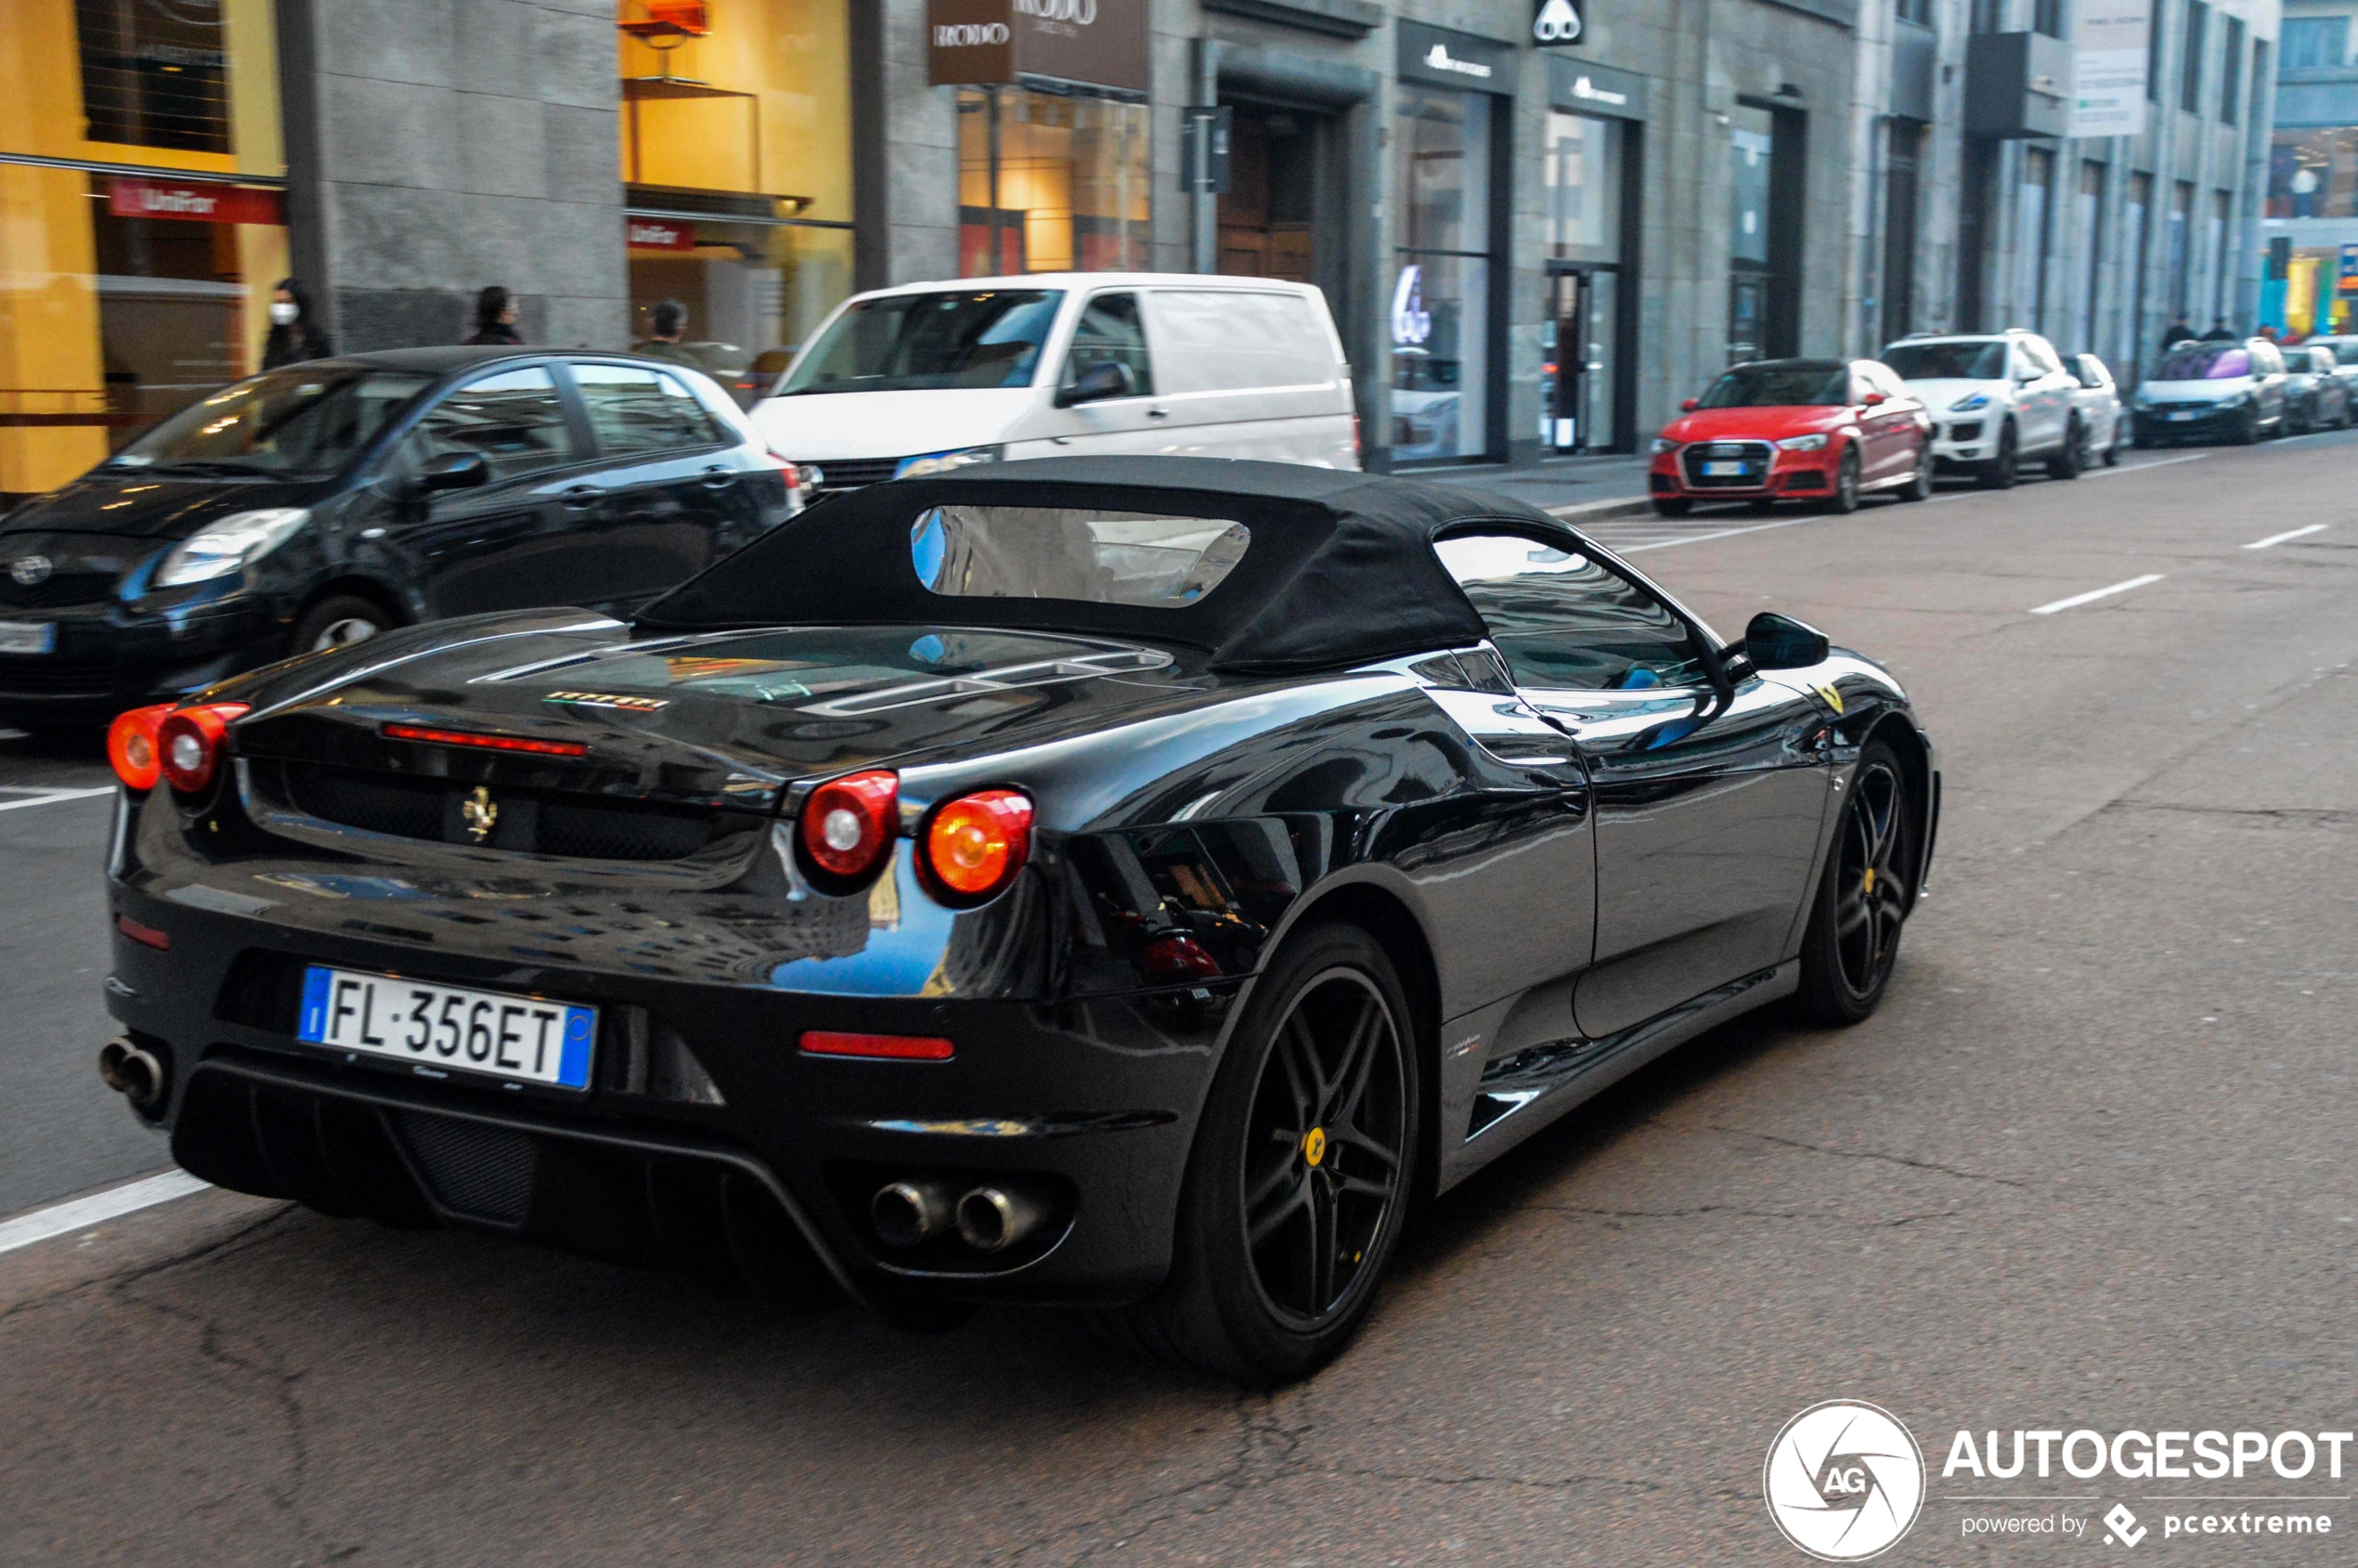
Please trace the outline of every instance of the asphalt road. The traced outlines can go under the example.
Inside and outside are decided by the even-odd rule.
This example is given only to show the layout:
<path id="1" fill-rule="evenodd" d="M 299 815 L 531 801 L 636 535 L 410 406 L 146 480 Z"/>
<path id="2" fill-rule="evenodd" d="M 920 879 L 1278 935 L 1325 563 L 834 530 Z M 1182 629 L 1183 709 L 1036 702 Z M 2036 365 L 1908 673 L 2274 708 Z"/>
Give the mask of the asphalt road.
<path id="1" fill-rule="evenodd" d="M 1802 1564 L 1763 1509 L 1761 1460 L 1782 1423 L 1820 1399 L 1872 1399 L 1909 1423 L 1935 1469 L 1922 1517 L 1880 1563 L 2048 1562 L 2109 1549 L 2094 1516 L 2123 1501 L 2150 1531 L 2133 1555 L 2183 1563 L 2348 1563 L 2358 1477 L 2227 1484 L 1941 1476 L 1956 1431 L 2358 1428 L 2358 1194 L 2348 1159 L 2358 963 L 2358 438 L 2326 435 L 2249 450 L 2138 455 L 2122 470 L 1826 519 L 1728 514 L 1603 526 L 1725 631 L 1773 604 L 1886 659 L 1913 689 L 1942 747 L 1949 796 L 1934 894 L 1911 924 L 1887 1006 L 1855 1030 L 1804 1031 L 1768 1016 L 1733 1023 L 1615 1089 L 1427 1212 L 1365 1337 L 1335 1368 L 1291 1391 L 1245 1393 L 1124 1360 L 1056 1315 L 996 1311 L 939 1337 L 909 1337 L 852 1312 L 784 1320 L 688 1287 L 455 1233 L 396 1235 L 212 1191 L 0 1255 L 0 1563 L 700 1563 Z M 157 1166 L 161 1153 L 97 1088 L 100 800 L 0 809 L 8 1030 L 0 1054 L 0 1215 Z M 2328 1514 L 2336 1537 L 2164 1537 L 2170 1511 Z M 88 758 L 5 744 L 0 803 L 97 778 Z M 2076 1520 L 2085 1533 L 1966 1537 L 1966 1519 Z M 2186 1493 L 2307 1501 L 2176 1503 Z"/>

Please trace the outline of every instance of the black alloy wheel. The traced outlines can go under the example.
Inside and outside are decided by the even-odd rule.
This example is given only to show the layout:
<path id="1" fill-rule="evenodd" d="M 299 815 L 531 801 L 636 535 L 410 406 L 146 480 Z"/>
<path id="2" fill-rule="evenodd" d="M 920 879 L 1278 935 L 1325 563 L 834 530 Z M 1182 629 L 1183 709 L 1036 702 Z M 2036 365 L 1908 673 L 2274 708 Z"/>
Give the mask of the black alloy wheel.
<path id="1" fill-rule="evenodd" d="M 1421 1120 L 1404 992 L 1381 947 L 1355 927 L 1321 925 L 1295 938 L 1262 978 L 1229 1045 L 1199 1125 L 1176 1221 L 1172 1274 L 1155 1297 L 1101 1319 L 1110 1337 L 1133 1349 L 1250 1383 L 1289 1380 L 1311 1372 L 1339 1353 L 1364 1319 L 1406 1222 Z"/>
<path id="2" fill-rule="evenodd" d="M 1917 866 L 1915 810 L 1895 751 L 1879 740 L 1864 746 L 1849 784 L 1803 944 L 1798 1002 L 1803 1016 L 1813 1023 L 1839 1027 L 1859 1022 L 1874 1011 L 1886 989 L 1914 896 L 1909 883 Z"/>
<path id="3" fill-rule="evenodd" d="M 1856 446 L 1846 448 L 1838 465 L 1833 490 L 1824 503 L 1824 510 L 1833 514 L 1847 514 L 1856 512 L 1859 501 L 1861 480 L 1860 461 Z"/>
<path id="4" fill-rule="evenodd" d="M 1935 492 L 1936 462 L 1932 441 L 1927 437 L 1920 443 L 1915 469 L 1909 481 L 1898 493 L 1902 502 L 1918 502 L 1929 499 Z"/>
<path id="5" fill-rule="evenodd" d="M 2018 435 L 2015 425 L 2010 419 L 2002 425 L 1996 454 L 1983 466 L 1978 484 L 1984 488 L 2009 489 L 2015 487 L 2018 475 Z"/>
<path id="6" fill-rule="evenodd" d="M 2076 413 L 2069 421 L 2064 444 L 2047 464 L 2048 477 L 2058 480 L 2074 480 L 2080 476 L 2086 465 L 2087 439 L 2084 428 Z"/>
<path id="7" fill-rule="evenodd" d="M 332 595 L 311 606 L 298 621 L 289 639 L 291 654 L 333 651 L 369 640 L 395 625 L 395 619 L 375 602 L 350 594 Z"/>

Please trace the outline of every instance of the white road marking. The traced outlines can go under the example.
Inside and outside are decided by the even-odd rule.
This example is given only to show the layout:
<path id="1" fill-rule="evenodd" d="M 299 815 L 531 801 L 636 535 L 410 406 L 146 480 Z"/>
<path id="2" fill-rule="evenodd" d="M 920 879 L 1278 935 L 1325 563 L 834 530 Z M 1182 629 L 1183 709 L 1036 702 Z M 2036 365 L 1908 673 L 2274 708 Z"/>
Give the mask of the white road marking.
<path id="1" fill-rule="evenodd" d="M 2294 529 L 2243 545 L 2244 550 L 2260 550 L 2326 530 L 2330 525 L 2319 523 Z"/>
<path id="2" fill-rule="evenodd" d="M 176 1170 L 34 1212 L 0 1224 L 0 1254 L 208 1189 L 210 1185 L 182 1171 Z"/>
<path id="3" fill-rule="evenodd" d="M 1833 520 L 1830 514 L 1800 516 L 1781 521 L 1717 531 L 1626 547 L 1615 552 L 1623 554 L 1713 540 L 1810 523 Z"/>
<path id="4" fill-rule="evenodd" d="M 33 807 L 114 794 L 114 785 L 94 788 L 54 790 L 32 798 L 0 802 L 0 811 Z"/>
<path id="5" fill-rule="evenodd" d="M 2148 469 L 2206 460 L 2215 454 L 2204 451 L 2170 458 L 2132 463 L 2124 463 L 2116 467 L 2092 469 L 2083 473 L 2082 478 L 2098 478 L 2133 473 Z"/>
<path id="6" fill-rule="evenodd" d="M 2028 613 L 2035 615 L 2049 615 L 2092 603 L 2164 580 L 2165 574 L 2147 574 L 2110 586 L 2073 596 L 2033 608 Z"/>

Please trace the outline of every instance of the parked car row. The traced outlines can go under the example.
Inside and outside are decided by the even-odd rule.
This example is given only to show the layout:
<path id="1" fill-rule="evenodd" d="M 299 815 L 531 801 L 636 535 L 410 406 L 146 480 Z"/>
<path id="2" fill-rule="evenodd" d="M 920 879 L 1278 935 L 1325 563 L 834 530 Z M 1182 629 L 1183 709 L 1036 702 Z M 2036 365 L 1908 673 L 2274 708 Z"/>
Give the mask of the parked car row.
<path id="1" fill-rule="evenodd" d="M 1359 467 L 1349 369 L 1321 292 L 1306 285 L 1246 279 L 1077 273 L 907 287 L 853 298 L 836 310 L 788 369 L 766 356 L 727 389 L 677 344 L 663 356 L 461 348 L 362 354 L 272 371 L 226 388 L 134 441 L 77 481 L 19 508 L 0 524 L 0 722 L 37 728 L 83 726 L 279 659 L 340 647 L 413 622 L 558 604 L 624 616 L 793 516 L 808 497 L 1017 458 L 1120 453 L 1263 458 L 1341 469 Z"/>

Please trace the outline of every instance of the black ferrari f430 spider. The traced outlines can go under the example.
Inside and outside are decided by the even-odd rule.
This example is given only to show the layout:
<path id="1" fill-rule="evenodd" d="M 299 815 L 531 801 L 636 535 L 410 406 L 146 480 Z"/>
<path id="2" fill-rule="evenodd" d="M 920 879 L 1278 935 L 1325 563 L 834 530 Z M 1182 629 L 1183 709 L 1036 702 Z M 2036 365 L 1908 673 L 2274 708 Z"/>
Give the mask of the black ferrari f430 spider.
<path id="1" fill-rule="evenodd" d="M 439 623 L 296 658 L 117 721 L 109 746 L 123 783 L 107 874 L 115 934 L 107 1004 L 123 1030 L 99 1065 L 191 1173 L 225 1186 L 404 1226 L 456 1222 L 789 1296 L 846 1293 L 910 1317 L 984 1298 L 1085 1306 L 1136 1348 L 1246 1380 L 1299 1377 L 1335 1354 L 1363 1319 L 1411 1211 L 1618 1078 L 1727 1017 L 1782 997 L 1820 1024 L 1855 1022 L 1877 1005 L 1929 865 L 1940 792 L 1934 750 L 1897 681 L 1800 622 L 1764 613 L 1732 643 L 1582 534 L 1512 499 L 1359 473 L 1185 459 L 1068 459 L 876 486 L 819 505 L 624 622 L 563 609 Z"/>

